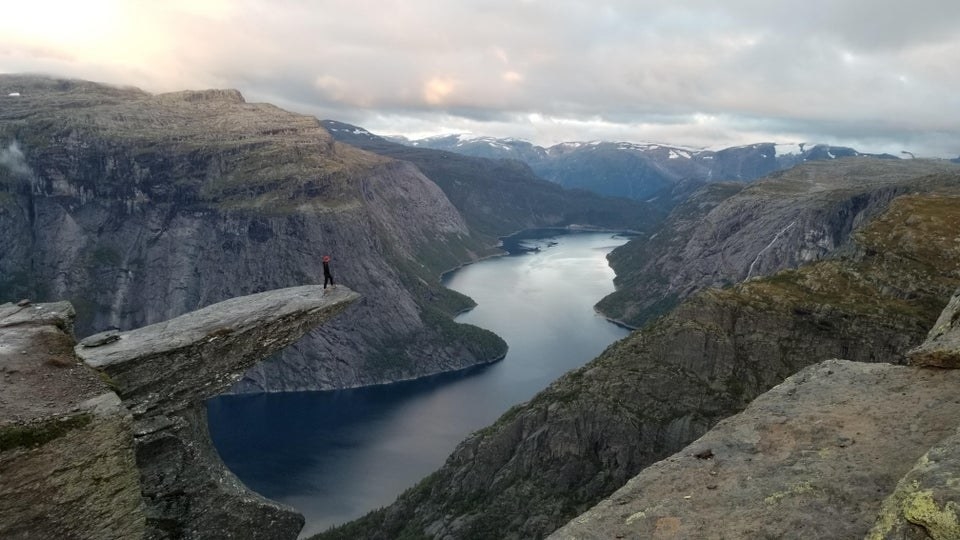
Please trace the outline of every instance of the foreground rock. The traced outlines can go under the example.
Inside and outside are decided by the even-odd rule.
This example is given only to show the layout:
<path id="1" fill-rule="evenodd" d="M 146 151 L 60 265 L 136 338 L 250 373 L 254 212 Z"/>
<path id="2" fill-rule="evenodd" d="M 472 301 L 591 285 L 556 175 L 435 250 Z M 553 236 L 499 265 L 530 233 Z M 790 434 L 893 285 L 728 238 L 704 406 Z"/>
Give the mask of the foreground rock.
<path id="1" fill-rule="evenodd" d="M 650 466 L 610 497 L 549 536 L 556 539 L 629 538 L 798 538 L 845 539 L 862 537 L 870 530 L 884 500 L 900 479 L 930 447 L 956 430 L 960 409 L 956 391 L 960 381 L 960 371 L 943 372 L 910 367 L 831 360 L 804 370 L 755 400 L 745 411 L 716 425 L 710 432 L 674 456 Z"/>
<path id="2" fill-rule="evenodd" d="M 929 333 L 927 341 L 909 353 L 909 360 L 912 365 L 951 368 L 960 368 L 960 290 L 953 297 Z"/>
<path id="3" fill-rule="evenodd" d="M 960 538 L 960 483 L 957 478 L 960 473 L 960 431 L 938 443 L 919 459 L 909 473 L 900 480 L 895 491 L 885 502 L 876 524 L 866 540 L 932 539 L 941 540 Z"/>
<path id="4" fill-rule="evenodd" d="M 228 389 L 254 363 L 293 342 L 306 332 L 338 315 L 360 296 L 341 285 L 325 293 L 321 286 L 302 286 L 232 299 L 161 323 L 118 334 L 117 338 L 104 340 L 98 335 L 80 343 L 75 351 L 88 364 L 103 372 L 133 415 L 136 452 L 150 538 L 216 538 L 233 537 L 256 538 L 295 538 L 305 521 L 300 514 L 249 491 L 221 462 L 209 438 L 203 401 Z"/>
<path id="5" fill-rule="evenodd" d="M 73 352 L 72 330 L 74 310 L 68 302 L 50 304 L 0 305 L 0 538 L 77 538 L 122 539 L 143 537 L 145 520 L 133 443 L 131 415 L 116 396 L 94 371 L 80 364 Z"/>

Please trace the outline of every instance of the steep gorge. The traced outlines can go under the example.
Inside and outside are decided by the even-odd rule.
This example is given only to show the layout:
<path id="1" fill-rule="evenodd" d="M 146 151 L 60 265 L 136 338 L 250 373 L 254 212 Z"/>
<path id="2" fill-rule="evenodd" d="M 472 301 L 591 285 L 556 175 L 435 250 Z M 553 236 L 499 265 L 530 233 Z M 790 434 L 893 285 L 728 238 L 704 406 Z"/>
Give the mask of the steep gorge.
<path id="1" fill-rule="evenodd" d="M 900 363 L 906 350 L 919 344 L 960 282 L 960 246 L 955 241 L 960 235 L 958 174 L 944 174 L 928 179 L 922 169 L 908 171 L 901 179 L 927 188 L 896 197 L 864 219 L 849 237 L 845 247 L 826 259 L 722 289 L 710 288 L 688 297 L 671 312 L 609 348 L 593 362 L 566 375 L 528 402 L 511 409 L 493 425 L 478 432 L 459 445 L 442 468 L 400 497 L 394 504 L 317 538 L 398 538 L 418 536 L 464 538 L 537 538 L 545 536 L 611 493 L 644 468 L 686 446 L 720 420 L 743 409 L 754 398 L 802 368 L 828 358 L 844 358 L 858 361 Z M 789 204 L 790 177 L 766 185 L 788 195 L 769 200 L 771 205 Z M 761 199 L 755 215 L 766 216 Z"/>

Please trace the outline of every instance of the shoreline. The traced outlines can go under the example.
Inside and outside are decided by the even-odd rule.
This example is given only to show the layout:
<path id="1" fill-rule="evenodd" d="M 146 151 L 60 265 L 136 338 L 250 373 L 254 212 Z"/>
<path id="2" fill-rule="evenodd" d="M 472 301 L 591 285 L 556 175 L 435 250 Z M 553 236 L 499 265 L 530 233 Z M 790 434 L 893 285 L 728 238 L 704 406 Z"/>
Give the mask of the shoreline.
<path id="1" fill-rule="evenodd" d="M 516 237 L 524 232 L 533 231 L 554 231 L 570 233 L 594 233 L 607 232 L 632 237 L 640 236 L 644 234 L 642 231 L 620 228 L 615 229 L 603 227 L 598 227 L 587 225 L 574 225 L 559 226 L 537 227 L 518 230 L 506 235 L 498 237 L 500 241 L 498 245 L 490 246 L 490 249 L 500 250 L 502 253 L 495 253 L 462 263 L 458 265 L 443 271 L 439 275 L 439 279 L 442 283 L 445 277 L 450 273 L 475 263 L 492 258 L 506 256 L 511 254 L 511 252 L 503 248 L 504 239 L 508 239 Z"/>

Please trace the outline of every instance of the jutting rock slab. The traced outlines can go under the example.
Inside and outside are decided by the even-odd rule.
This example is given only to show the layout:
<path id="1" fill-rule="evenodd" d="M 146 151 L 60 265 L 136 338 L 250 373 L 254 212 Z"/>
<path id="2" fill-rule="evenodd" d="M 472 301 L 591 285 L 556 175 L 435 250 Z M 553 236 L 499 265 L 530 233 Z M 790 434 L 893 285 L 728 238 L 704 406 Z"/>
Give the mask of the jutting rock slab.
<path id="1" fill-rule="evenodd" d="M 360 296 L 342 285 L 326 292 L 319 286 L 305 286 L 271 291 L 228 300 L 170 320 L 130 331 L 91 336 L 76 346 L 76 353 L 89 365 L 103 372 L 133 415 L 135 444 L 149 538 L 295 538 L 304 522 L 300 514 L 248 490 L 222 463 L 210 440 L 203 401 L 222 392 L 240 378 L 246 369 L 344 310 Z"/>

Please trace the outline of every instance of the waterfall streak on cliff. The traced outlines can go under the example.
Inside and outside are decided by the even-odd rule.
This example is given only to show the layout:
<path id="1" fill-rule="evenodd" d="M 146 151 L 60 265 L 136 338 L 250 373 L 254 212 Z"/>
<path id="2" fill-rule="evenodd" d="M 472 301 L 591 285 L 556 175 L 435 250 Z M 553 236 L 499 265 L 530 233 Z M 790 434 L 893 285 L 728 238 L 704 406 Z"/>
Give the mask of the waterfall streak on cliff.
<path id="1" fill-rule="evenodd" d="M 796 225 L 796 221 L 793 221 L 776 234 L 772 241 L 759 252 L 749 267 L 747 275 L 745 279 L 750 279 L 755 266 L 758 262 L 763 253 L 770 249 L 784 233 L 795 225 Z"/>

